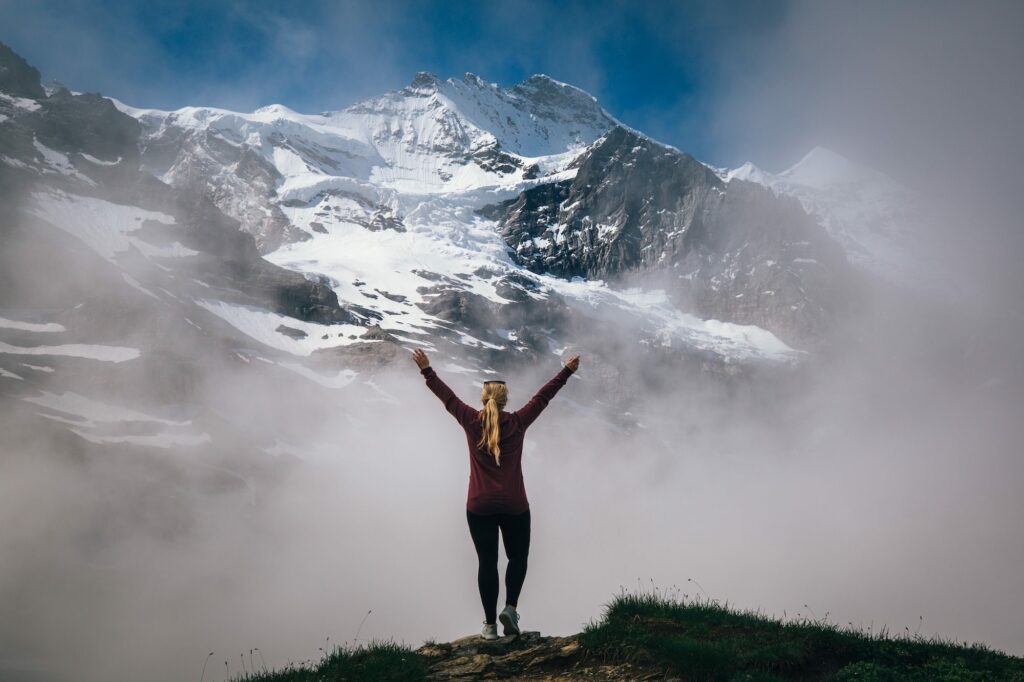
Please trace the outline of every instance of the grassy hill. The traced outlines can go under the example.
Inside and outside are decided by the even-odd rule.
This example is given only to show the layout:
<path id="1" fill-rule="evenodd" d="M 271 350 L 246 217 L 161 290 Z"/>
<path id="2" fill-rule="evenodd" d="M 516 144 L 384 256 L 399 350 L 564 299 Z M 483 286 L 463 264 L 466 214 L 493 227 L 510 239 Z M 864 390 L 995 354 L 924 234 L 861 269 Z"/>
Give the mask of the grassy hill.
<path id="1" fill-rule="evenodd" d="M 746 682 L 812 681 L 849 682 L 1024 682 L 1024 660 L 978 645 L 915 636 L 907 631 L 896 637 L 885 632 L 869 633 L 819 620 L 782 621 L 756 613 L 732 609 L 713 600 L 686 600 L 655 591 L 620 594 L 607 605 L 600 621 L 587 625 L 581 633 L 570 637 L 543 637 L 534 632 L 486 643 L 474 635 L 448 643 L 428 642 L 416 650 L 391 642 L 375 642 L 364 646 L 336 648 L 317 664 L 263 672 L 235 678 L 236 682 L 332 682 L 344 680 L 437 680 L 506 679 L 529 680 L 660 680 Z"/>

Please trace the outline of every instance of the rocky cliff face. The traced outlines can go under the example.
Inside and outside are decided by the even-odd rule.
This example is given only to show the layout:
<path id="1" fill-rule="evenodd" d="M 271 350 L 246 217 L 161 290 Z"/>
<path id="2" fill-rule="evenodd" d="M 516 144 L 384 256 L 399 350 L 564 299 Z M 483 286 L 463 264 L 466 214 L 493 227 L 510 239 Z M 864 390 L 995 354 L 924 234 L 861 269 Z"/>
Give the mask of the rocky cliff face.
<path id="1" fill-rule="evenodd" d="M 0 42 L 0 91 L 11 97 L 34 99 L 39 99 L 45 97 L 45 93 L 41 85 L 40 73 L 37 69 L 29 64 L 6 45 Z"/>
<path id="2" fill-rule="evenodd" d="M 534 272 L 623 283 L 641 280 L 665 285 L 679 306 L 702 316 L 760 326 L 801 347 L 821 336 L 842 312 L 856 277 L 842 250 L 793 199 L 777 196 L 762 186 L 742 181 L 724 182 L 714 171 L 687 155 L 618 126 L 582 154 L 573 164 L 578 169 L 573 179 L 538 185 L 507 201 L 480 209 L 481 214 L 496 221 L 514 259 Z"/>

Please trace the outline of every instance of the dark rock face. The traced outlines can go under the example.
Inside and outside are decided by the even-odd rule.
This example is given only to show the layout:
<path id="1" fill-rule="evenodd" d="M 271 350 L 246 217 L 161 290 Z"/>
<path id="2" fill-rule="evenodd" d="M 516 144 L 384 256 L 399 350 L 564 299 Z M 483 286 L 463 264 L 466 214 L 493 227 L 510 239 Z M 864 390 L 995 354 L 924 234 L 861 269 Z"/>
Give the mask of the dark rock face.
<path id="1" fill-rule="evenodd" d="M 281 324 L 274 330 L 290 338 L 300 340 L 305 338 L 308 336 L 306 332 Z"/>
<path id="2" fill-rule="evenodd" d="M 259 251 L 266 254 L 286 242 L 309 239 L 307 234 L 291 225 L 284 213 L 273 201 L 280 175 L 276 169 L 252 149 L 224 137 L 221 130 L 196 131 L 168 126 L 157 136 L 148 135 L 143 144 L 142 159 L 145 169 L 165 179 L 174 187 L 207 198 L 220 209 L 238 220 L 244 229 L 255 237 Z"/>
<path id="3" fill-rule="evenodd" d="M 0 92 L 15 97 L 20 97 L 32 99 L 41 99 L 45 97 L 45 93 L 41 85 L 39 71 L 28 63 L 5 44 L 0 41 Z"/>
<path id="4" fill-rule="evenodd" d="M 420 71 L 416 74 L 408 87 L 413 91 L 422 90 L 433 90 L 440 82 L 439 78 L 433 73 Z"/>
<path id="5" fill-rule="evenodd" d="M 832 241 L 794 199 L 776 197 L 769 189 L 739 180 L 726 184 L 710 169 L 684 153 L 663 146 L 623 128 L 616 128 L 579 158 L 574 180 L 537 186 L 508 201 L 483 208 L 480 213 L 496 221 L 514 259 L 533 271 L 625 283 L 634 280 L 660 284 L 684 307 L 706 317 L 765 327 L 791 343 L 806 344 L 826 333 L 831 318 L 842 306 L 844 291 L 855 277 L 839 245 Z"/>
<path id="6" fill-rule="evenodd" d="M 401 218 L 393 212 L 393 210 L 385 206 L 375 207 L 368 220 L 362 221 L 357 218 L 352 221 L 362 225 L 371 231 L 390 230 L 398 232 L 405 232 L 406 230 Z"/>
<path id="7" fill-rule="evenodd" d="M 42 107 L 41 115 L 32 118 L 32 126 L 40 140 L 48 146 L 67 152 L 86 153 L 102 160 L 112 162 L 118 160 L 136 169 L 139 161 L 138 141 L 141 128 L 136 120 L 122 113 L 107 99 L 97 94 L 73 95 L 65 89 L 58 89 L 52 96 L 39 100 Z"/>
<path id="8" fill-rule="evenodd" d="M 509 174 L 517 172 L 519 170 L 521 163 L 518 159 L 501 150 L 499 145 L 495 145 L 482 148 L 473 154 L 471 158 L 479 167 L 486 171 L 504 174 Z"/>
<path id="9" fill-rule="evenodd" d="M 567 111 L 574 122 L 585 125 L 607 126 L 609 122 L 608 116 L 591 96 L 582 90 L 558 82 L 545 75 L 534 75 L 515 86 L 511 91 L 529 101 L 535 114 L 554 120 L 563 119 Z"/>
<path id="10" fill-rule="evenodd" d="M 496 292 L 508 302 L 500 303 L 464 289 L 459 283 L 446 281 L 420 290 L 428 300 L 419 306 L 422 310 L 450 324 L 450 329 L 433 331 L 432 336 L 439 338 L 448 338 L 462 344 L 485 365 L 502 369 L 512 364 L 533 362 L 551 353 L 558 344 L 557 340 L 569 331 L 574 324 L 572 312 L 564 299 L 556 293 L 549 291 L 540 292 L 539 284 L 530 277 L 509 273 L 493 281 Z M 476 340 L 458 341 L 465 334 L 470 334 Z"/>

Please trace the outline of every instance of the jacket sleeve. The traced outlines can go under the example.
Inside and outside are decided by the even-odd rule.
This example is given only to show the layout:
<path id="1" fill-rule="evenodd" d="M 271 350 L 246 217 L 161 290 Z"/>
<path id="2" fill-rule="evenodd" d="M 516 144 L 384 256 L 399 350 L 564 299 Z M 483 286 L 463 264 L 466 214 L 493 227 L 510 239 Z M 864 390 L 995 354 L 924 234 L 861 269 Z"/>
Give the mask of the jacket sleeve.
<path id="1" fill-rule="evenodd" d="M 477 410 L 472 408 L 459 399 L 448 385 L 444 383 L 431 366 L 421 369 L 421 374 L 425 377 L 427 387 L 439 398 L 449 413 L 453 415 L 464 428 L 468 426 L 477 414 Z"/>
<path id="2" fill-rule="evenodd" d="M 566 383 L 569 377 L 573 374 L 573 370 L 563 366 L 559 373 L 542 387 L 530 401 L 519 410 L 515 412 L 524 431 L 535 420 L 557 393 Z"/>

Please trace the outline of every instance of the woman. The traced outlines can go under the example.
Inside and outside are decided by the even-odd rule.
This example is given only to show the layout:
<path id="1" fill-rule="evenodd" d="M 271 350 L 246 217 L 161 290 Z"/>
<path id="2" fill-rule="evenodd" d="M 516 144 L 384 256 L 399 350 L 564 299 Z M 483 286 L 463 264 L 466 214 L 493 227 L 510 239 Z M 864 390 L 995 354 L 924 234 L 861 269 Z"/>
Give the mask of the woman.
<path id="1" fill-rule="evenodd" d="M 519 634 L 517 602 L 526 575 L 530 535 L 530 513 L 522 473 L 522 450 L 525 431 L 579 366 L 580 358 L 576 355 L 524 406 L 516 412 L 503 411 L 509 397 L 505 382 L 498 380 L 484 381 L 481 398 L 484 409 L 476 410 L 461 401 L 433 370 L 424 351 L 417 349 L 412 355 L 428 386 L 465 430 L 470 453 L 470 474 L 466 515 L 478 559 L 478 586 L 485 614 L 482 638 L 490 640 L 497 639 L 495 615 L 499 592 L 498 561 L 498 532 L 500 528 L 508 563 L 505 576 L 506 604 L 500 615 L 504 635 Z"/>

